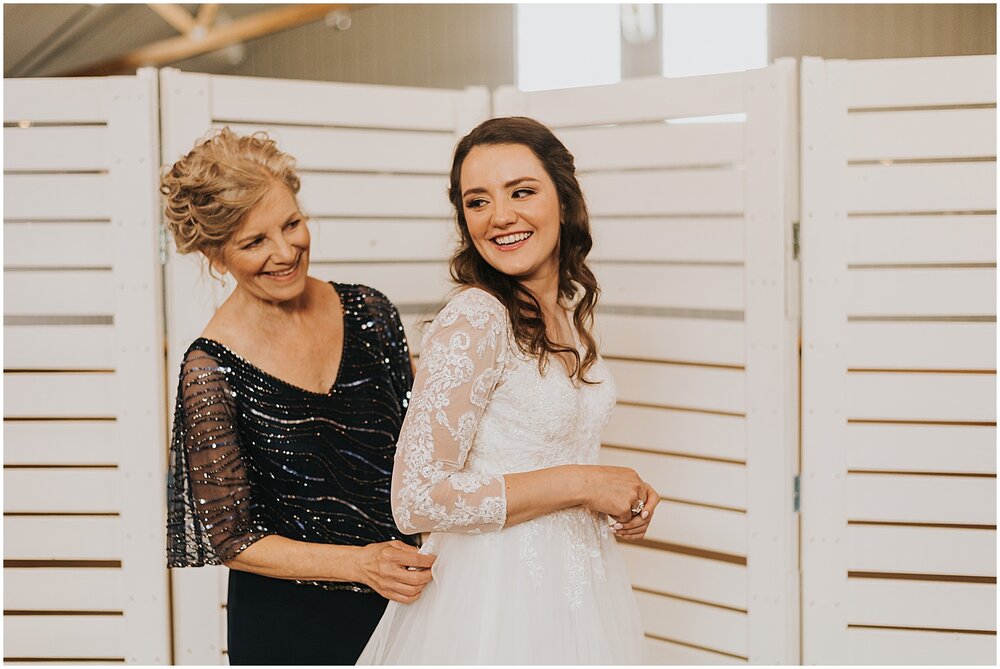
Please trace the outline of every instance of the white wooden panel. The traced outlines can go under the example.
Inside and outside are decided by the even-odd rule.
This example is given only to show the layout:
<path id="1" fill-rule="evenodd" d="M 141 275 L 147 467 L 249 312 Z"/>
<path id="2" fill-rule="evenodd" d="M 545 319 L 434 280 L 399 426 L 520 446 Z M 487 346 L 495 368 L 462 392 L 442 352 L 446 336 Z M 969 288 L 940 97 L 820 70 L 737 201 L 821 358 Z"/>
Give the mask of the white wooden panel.
<path id="1" fill-rule="evenodd" d="M 945 369 L 996 370 L 996 323 L 974 322 L 853 322 L 848 324 L 848 367 L 855 369 Z"/>
<path id="2" fill-rule="evenodd" d="M 114 367 L 116 358 L 114 350 L 115 339 L 113 325 L 67 325 L 21 326 L 4 327 L 4 366 L 9 369 L 106 369 Z"/>
<path id="3" fill-rule="evenodd" d="M 121 611 L 126 602 L 121 571 L 114 568 L 5 568 L 4 573 L 4 608 L 8 610 L 75 611 Z"/>
<path id="4" fill-rule="evenodd" d="M 600 450 L 600 459 L 602 464 L 632 468 L 646 481 L 656 489 L 661 496 L 697 504 L 708 504 L 744 510 L 747 504 L 746 491 L 747 486 L 745 469 L 743 465 L 648 453 L 605 447 Z"/>
<path id="5" fill-rule="evenodd" d="M 387 175 L 306 173 L 301 176 L 300 200 L 305 213 L 311 217 L 344 216 L 410 217 L 421 216 L 440 218 L 450 215 L 451 206 L 447 196 L 447 177 L 433 175 Z"/>
<path id="6" fill-rule="evenodd" d="M 645 641 L 644 654 L 645 665 L 727 665 L 746 664 L 746 661 L 732 656 L 712 652 L 693 647 L 653 638 L 648 636 Z"/>
<path id="7" fill-rule="evenodd" d="M 452 151 L 456 142 L 452 132 L 439 133 L 308 127 L 229 125 L 231 131 L 243 135 L 265 130 L 275 140 L 281 150 L 295 157 L 297 169 L 305 171 L 381 171 L 411 173 L 447 174 L 450 169 Z"/>
<path id="8" fill-rule="evenodd" d="M 337 220 L 326 219 L 310 221 L 312 237 L 310 256 L 311 261 L 365 261 L 448 260 L 457 242 L 455 227 L 450 221 L 418 220 L 405 221 L 380 219 L 364 220 Z"/>
<path id="9" fill-rule="evenodd" d="M 591 215 L 609 217 L 616 216 L 670 214 L 740 214 L 743 209 L 743 176 L 741 171 L 726 169 L 700 169 L 696 170 L 664 170 L 583 174 L 579 178 Z"/>
<path id="10" fill-rule="evenodd" d="M 4 219 L 110 219 L 112 209 L 109 196 L 108 177 L 102 174 L 5 174 L 4 179 Z"/>
<path id="11" fill-rule="evenodd" d="M 992 215 L 969 215 L 962 216 L 904 217 L 857 217 L 848 220 L 848 264 L 924 263 L 994 263 L 996 259 L 996 217 Z"/>
<path id="12" fill-rule="evenodd" d="M 110 267 L 113 262 L 112 229 L 109 223 L 7 223 L 3 229 L 5 247 L 4 262 L 6 268 L 27 267 Z"/>
<path id="13" fill-rule="evenodd" d="M 78 560 L 115 560 L 121 558 L 122 531 L 119 518 L 110 516 L 100 517 L 13 517 L 4 517 L 4 559 Z"/>
<path id="14" fill-rule="evenodd" d="M 740 321 L 700 319 L 668 318 L 601 313 L 595 319 L 601 342 L 601 353 L 606 356 L 638 358 L 707 363 L 722 365 L 742 365 L 744 360 L 744 324 Z"/>
<path id="15" fill-rule="evenodd" d="M 996 635 L 932 632 L 908 630 L 853 628 L 847 631 L 849 664 L 867 665 L 996 665 Z"/>
<path id="16" fill-rule="evenodd" d="M 609 445 L 625 446 L 668 453 L 688 454 L 743 461 L 745 457 L 745 420 L 741 417 L 709 414 L 639 406 L 617 405 L 603 436 L 603 441 Z"/>
<path id="17" fill-rule="evenodd" d="M 847 467 L 853 470 L 974 473 L 996 474 L 996 426 L 877 424 L 853 423 L 847 427 Z"/>
<path id="18" fill-rule="evenodd" d="M 119 658 L 124 656 L 123 617 L 113 615 L 91 616 L 75 616 L 4 616 L 4 656 L 9 657 L 84 658 L 88 657 L 103 658 Z"/>
<path id="19" fill-rule="evenodd" d="M 644 589 L 698 600 L 704 602 L 745 609 L 747 605 L 746 566 L 629 544 L 622 541 L 619 545 L 634 586 Z"/>
<path id="20" fill-rule="evenodd" d="M 855 269 L 848 272 L 848 315 L 853 316 L 943 316 L 996 315 L 996 270 L 989 268 L 937 268 L 931 269 Z"/>
<path id="21" fill-rule="evenodd" d="M 890 107 L 973 104 L 995 103 L 996 99 L 996 56 L 959 56 L 947 57 L 847 61 L 846 66 L 849 71 L 846 105 L 851 108 Z"/>
<path id="22" fill-rule="evenodd" d="M 996 576 L 996 531 L 959 528 L 865 525 L 849 525 L 848 530 L 848 568 L 852 571 L 890 573 Z"/>
<path id="23" fill-rule="evenodd" d="M 848 168 L 848 211 L 869 213 L 882 212 L 953 212 L 994 210 L 996 206 L 996 164 L 992 162 L 968 163 L 900 164 L 888 165 L 858 165 Z"/>
<path id="24" fill-rule="evenodd" d="M 606 305 L 695 309 L 743 310 L 743 269 L 738 267 L 634 265 L 623 263 L 602 263 L 593 263 L 592 268 L 602 289 L 601 304 Z"/>
<path id="25" fill-rule="evenodd" d="M 45 171 L 94 171 L 107 169 L 110 164 L 107 139 L 108 131 L 106 127 L 92 126 L 4 128 L 4 169 L 8 171 L 22 170 Z"/>
<path id="26" fill-rule="evenodd" d="M 562 129 L 557 135 L 573 155 L 578 172 L 605 170 L 669 167 L 689 167 L 697 165 L 716 165 L 740 162 L 743 157 L 744 124 L 669 125 L 662 123 L 571 129 Z"/>
<path id="27" fill-rule="evenodd" d="M 853 373 L 848 375 L 848 417 L 855 419 L 896 419 L 961 421 L 996 421 L 996 379 L 994 374 Z"/>
<path id="28" fill-rule="evenodd" d="M 417 129 L 450 131 L 455 129 L 456 106 L 462 95 L 459 91 L 423 88 L 360 84 L 349 84 L 242 77 L 212 76 L 212 117 L 220 122 L 281 123 Z"/>
<path id="29" fill-rule="evenodd" d="M 615 379 L 619 401 L 740 413 L 744 407 L 744 376 L 743 371 L 720 368 L 634 362 L 623 360 L 607 360 Z"/>
<path id="30" fill-rule="evenodd" d="M 43 468 L 39 469 L 17 468 L 4 469 L 4 512 L 55 513 L 99 513 L 118 512 L 122 506 L 119 485 L 120 474 L 117 469 L 93 468 Z"/>
<path id="31" fill-rule="evenodd" d="M 698 218 L 694 219 L 654 218 L 596 218 L 591 221 L 594 246 L 590 256 L 591 260 L 612 261 L 682 261 L 743 262 L 743 219 L 736 217 L 726 218 Z"/>
<path id="32" fill-rule="evenodd" d="M 746 514 L 742 512 L 702 507 L 670 501 L 660 502 L 646 535 L 647 539 L 697 548 L 738 556 L 745 556 L 747 547 L 746 532 Z"/>
<path id="33" fill-rule="evenodd" d="M 114 311 L 114 300 L 112 276 L 110 271 L 89 271 L 29 272 L 7 272 L 4 276 L 4 315 L 111 315 Z"/>
<path id="34" fill-rule="evenodd" d="M 120 458 L 120 447 L 116 432 L 116 424 L 112 421 L 8 421 L 3 424 L 4 450 L 4 464 L 58 464 L 62 465 L 81 464 L 117 464 Z"/>
<path id="35" fill-rule="evenodd" d="M 320 264 L 312 264 L 310 271 L 311 275 L 323 280 L 333 280 L 344 283 L 360 283 L 380 290 L 397 306 L 407 304 L 437 304 L 452 289 L 446 265 L 435 263 L 370 263 Z"/>
<path id="36" fill-rule="evenodd" d="M 112 417 L 118 413 L 118 389 L 115 375 L 110 373 L 19 373 L 4 375 L 4 413 L 6 417 Z"/>
<path id="37" fill-rule="evenodd" d="M 642 592 L 635 592 L 636 597 L 645 628 L 647 633 L 743 656 L 747 653 L 747 614 Z"/>
<path id="38" fill-rule="evenodd" d="M 848 616 L 851 624 L 880 625 L 965 630 L 996 630 L 996 584 L 948 582 L 914 581 L 891 579 L 848 579 Z"/>
<path id="39" fill-rule="evenodd" d="M 855 160 L 990 157 L 996 155 L 996 109 L 952 109 L 948 110 L 918 110 L 851 114 L 848 118 L 848 159 Z"/>
<path id="40" fill-rule="evenodd" d="M 996 478 L 908 475 L 852 474 L 847 476 L 847 515 L 849 520 L 996 525 Z"/>
<path id="41" fill-rule="evenodd" d="M 52 123 L 57 122 L 92 123 L 105 122 L 108 117 L 109 89 L 111 78 L 84 78 L 4 79 L 4 122 L 18 122 L 23 121 Z"/>
<path id="42" fill-rule="evenodd" d="M 221 566 L 207 566 L 202 568 L 173 570 L 171 579 L 174 611 L 173 629 L 174 633 L 174 664 L 189 665 L 225 664 L 226 660 L 222 653 L 226 643 L 225 626 L 225 610 L 220 606 L 225 600 L 225 594 L 220 592 L 220 582 L 225 583 L 228 576 L 228 569 Z"/>

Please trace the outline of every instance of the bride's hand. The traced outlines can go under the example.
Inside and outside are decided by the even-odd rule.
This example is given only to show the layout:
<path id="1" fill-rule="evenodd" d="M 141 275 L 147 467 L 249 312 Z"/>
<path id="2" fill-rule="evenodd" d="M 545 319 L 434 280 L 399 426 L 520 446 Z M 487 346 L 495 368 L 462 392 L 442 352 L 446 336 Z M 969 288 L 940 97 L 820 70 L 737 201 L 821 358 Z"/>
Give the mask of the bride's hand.
<path id="1" fill-rule="evenodd" d="M 643 539 L 652 519 L 655 509 L 661 499 L 655 490 L 647 485 L 647 495 L 643 500 L 642 509 L 639 513 L 634 515 L 626 523 L 617 523 L 621 527 L 614 526 L 613 531 L 616 537 L 623 540 L 632 541 Z"/>
<path id="2" fill-rule="evenodd" d="M 584 484 L 588 499 L 584 506 L 593 511 L 605 514 L 624 525 L 633 519 L 632 511 L 641 499 L 645 503 L 652 489 L 630 468 L 624 467 L 593 465 L 588 468 L 586 480 Z"/>
<path id="3" fill-rule="evenodd" d="M 436 556 L 419 553 L 418 549 L 395 539 L 394 541 L 370 544 L 361 547 L 358 565 L 361 576 L 359 580 L 368 585 L 385 598 L 402 603 L 411 603 L 418 599 L 423 589 L 432 580 L 431 569 Z"/>

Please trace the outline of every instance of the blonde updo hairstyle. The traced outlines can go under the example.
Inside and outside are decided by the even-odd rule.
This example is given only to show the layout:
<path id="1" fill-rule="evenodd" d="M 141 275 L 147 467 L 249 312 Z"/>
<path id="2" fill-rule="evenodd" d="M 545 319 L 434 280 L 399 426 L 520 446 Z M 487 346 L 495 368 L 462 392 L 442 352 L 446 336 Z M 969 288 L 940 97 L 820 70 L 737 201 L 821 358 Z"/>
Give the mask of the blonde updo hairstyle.
<path id="1" fill-rule="evenodd" d="M 295 170 L 295 159 L 278 149 L 276 142 L 263 131 L 241 137 L 226 127 L 201 142 L 161 177 L 160 190 L 165 199 L 165 217 L 179 253 L 201 252 L 208 260 L 210 273 L 212 261 L 220 258 L 223 247 L 237 230 L 247 215 L 265 195 L 274 183 L 285 184 L 294 195 L 300 191 L 300 179 Z"/>

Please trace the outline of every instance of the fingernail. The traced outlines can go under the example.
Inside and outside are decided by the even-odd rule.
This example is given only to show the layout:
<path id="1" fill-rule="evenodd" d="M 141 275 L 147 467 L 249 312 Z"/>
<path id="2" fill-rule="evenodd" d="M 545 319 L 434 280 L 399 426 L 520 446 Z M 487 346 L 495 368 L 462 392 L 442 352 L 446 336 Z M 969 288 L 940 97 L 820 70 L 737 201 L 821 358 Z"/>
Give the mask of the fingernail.
<path id="1" fill-rule="evenodd" d="M 624 527 L 623 526 L 619 521 L 619 523 L 615 523 L 613 527 L 614 527 L 615 530 L 620 530 Z"/>
<path id="2" fill-rule="evenodd" d="M 641 518 L 645 519 L 649 517 L 649 511 L 645 511 L 645 510 L 641 512 Z"/>

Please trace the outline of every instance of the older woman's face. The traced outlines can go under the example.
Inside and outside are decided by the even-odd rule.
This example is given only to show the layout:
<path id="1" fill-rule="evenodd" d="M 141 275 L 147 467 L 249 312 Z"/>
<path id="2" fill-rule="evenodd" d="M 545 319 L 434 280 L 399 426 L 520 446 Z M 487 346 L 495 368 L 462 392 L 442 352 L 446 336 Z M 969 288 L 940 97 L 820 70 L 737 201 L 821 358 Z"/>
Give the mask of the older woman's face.
<path id="1" fill-rule="evenodd" d="M 309 258 L 310 236 L 303 216 L 292 193 L 283 183 L 273 182 L 267 193 L 251 211 L 229 241 L 223 246 L 221 258 L 215 263 L 218 270 L 230 272 L 242 290 L 259 299 L 273 303 L 285 302 L 302 294 L 306 286 Z"/>

